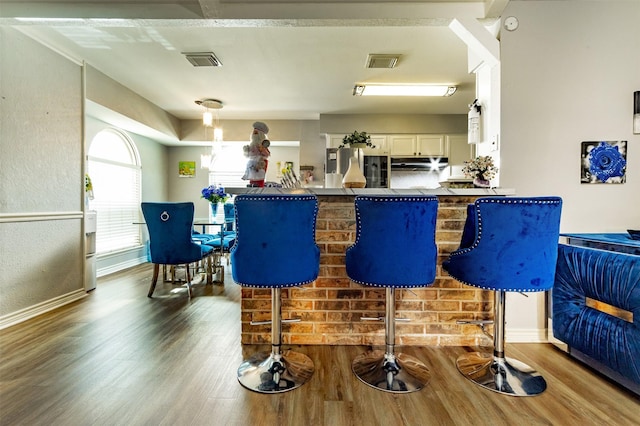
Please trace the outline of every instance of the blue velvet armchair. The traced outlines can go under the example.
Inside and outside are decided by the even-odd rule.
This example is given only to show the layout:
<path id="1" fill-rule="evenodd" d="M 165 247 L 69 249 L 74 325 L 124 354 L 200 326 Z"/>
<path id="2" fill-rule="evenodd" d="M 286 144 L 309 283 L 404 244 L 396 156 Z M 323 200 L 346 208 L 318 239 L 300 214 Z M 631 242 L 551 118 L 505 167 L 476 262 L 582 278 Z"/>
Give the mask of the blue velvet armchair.
<path id="1" fill-rule="evenodd" d="M 468 285 L 494 291 L 494 355 L 476 352 L 463 355 L 457 359 L 457 367 L 465 377 L 486 388 L 500 393 L 517 396 L 537 395 L 546 389 L 545 379 L 528 366 L 504 355 L 504 329 L 505 291 L 536 292 L 549 290 L 553 287 L 557 257 L 562 200 L 558 197 L 487 197 L 477 199 L 473 204 L 468 206 L 467 215 L 460 246 L 443 264 L 443 268 L 455 279 Z"/>
<path id="2" fill-rule="evenodd" d="M 211 261 L 210 256 L 213 252 L 213 248 L 204 244 L 197 244 L 192 239 L 192 226 L 194 214 L 194 206 L 192 202 L 178 203 L 165 203 L 143 202 L 141 206 L 149 234 L 150 242 L 149 253 L 151 262 L 155 265 L 151 285 L 147 297 L 152 297 L 157 281 L 160 265 L 185 265 L 186 273 L 186 281 L 189 297 L 192 297 L 189 263 L 209 260 L 207 274 L 209 283 L 211 279 Z"/>

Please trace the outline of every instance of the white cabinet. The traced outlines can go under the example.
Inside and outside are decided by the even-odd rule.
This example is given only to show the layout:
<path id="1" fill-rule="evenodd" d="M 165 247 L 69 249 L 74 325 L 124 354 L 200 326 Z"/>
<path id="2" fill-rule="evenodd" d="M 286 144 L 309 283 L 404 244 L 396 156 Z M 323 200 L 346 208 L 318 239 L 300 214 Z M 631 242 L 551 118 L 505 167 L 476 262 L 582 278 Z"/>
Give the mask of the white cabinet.
<path id="1" fill-rule="evenodd" d="M 388 139 L 387 135 L 378 135 L 373 134 L 369 135 L 374 148 L 363 148 L 363 153 L 366 155 L 388 155 L 389 153 Z M 346 134 L 327 134 L 326 136 L 327 148 L 337 148 L 343 143 L 343 139 Z"/>
<path id="2" fill-rule="evenodd" d="M 326 145 L 327 148 L 338 148 L 342 143 L 344 135 L 327 134 L 326 137 L 327 144 Z"/>
<path id="3" fill-rule="evenodd" d="M 448 161 L 450 165 L 462 165 L 464 162 L 474 158 L 476 150 L 476 144 L 468 144 L 468 134 L 459 134 L 457 135 L 446 135 L 445 140 L 448 147 Z"/>
<path id="4" fill-rule="evenodd" d="M 441 157 L 447 155 L 447 148 L 444 136 L 442 135 L 420 134 L 418 135 L 409 134 L 405 135 L 389 135 L 390 151 L 392 156 L 434 156 Z"/>
<path id="5" fill-rule="evenodd" d="M 363 148 L 364 155 L 389 155 L 399 157 L 411 157 L 415 156 L 428 157 L 449 157 L 453 155 L 456 162 L 452 163 L 451 159 L 449 160 L 450 164 L 460 164 L 465 160 L 473 158 L 475 146 L 467 144 L 466 134 L 454 135 L 430 134 L 370 134 L 371 141 L 375 148 Z M 344 134 L 327 134 L 326 137 L 327 148 L 337 148 L 343 143 Z"/>
<path id="6" fill-rule="evenodd" d="M 398 156 L 415 156 L 417 152 L 416 143 L 417 140 L 416 135 L 388 135 L 389 142 L 391 155 Z"/>
<path id="7" fill-rule="evenodd" d="M 365 155 L 389 155 L 388 139 L 386 135 L 370 135 L 372 144 L 376 147 L 374 148 L 364 148 L 363 151 Z"/>
<path id="8" fill-rule="evenodd" d="M 443 135 L 417 135 L 417 156 L 433 156 L 444 157 L 448 155 L 445 139 Z"/>

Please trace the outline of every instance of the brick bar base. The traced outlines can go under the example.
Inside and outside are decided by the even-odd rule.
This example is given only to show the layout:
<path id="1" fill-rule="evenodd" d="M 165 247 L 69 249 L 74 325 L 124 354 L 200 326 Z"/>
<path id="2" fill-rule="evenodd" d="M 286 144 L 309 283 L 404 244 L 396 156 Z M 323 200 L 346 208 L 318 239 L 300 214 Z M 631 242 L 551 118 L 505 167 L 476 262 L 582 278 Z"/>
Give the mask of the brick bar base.
<path id="1" fill-rule="evenodd" d="M 354 196 L 318 196 L 320 205 L 315 239 L 321 250 L 319 277 L 314 283 L 295 288 L 282 289 L 282 319 L 299 318 L 301 322 L 283 323 L 282 336 L 284 344 L 334 345 L 384 345 L 384 322 L 360 321 L 360 317 L 385 317 L 385 289 L 364 286 L 350 282 L 345 270 L 345 250 L 355 241 L 355 223 Z M 441 346 L 492 345 L 491 340 L 480 332 L 477 326 L 455 324 L 459 319 L 493 319 L 493 297 L 491 292 L 464 285 L 452 279 L 441 267 L 441 263 L 459 244 L 466 215 L 466 206 L 477 198 L 464 196 L 440 196 L 436 235 L 438 250 L 438 264 L 436 280 L 431 287 L 396 290 L 396 317 L 411 319 L 411 322 L 396 322 L 396 344 L 408 346 Z M 250 325 L 251 321 L 269 320 L 271 316 L 270 290 L 242 288 L 242 344 L 259 344 L 271 342 L 270 326 Z M 385 257 L 384 247 L 380 247 L 380 261 L 392 264 L 394 259 Z M 280 261 L 286 262 L 286 256 Z"/>

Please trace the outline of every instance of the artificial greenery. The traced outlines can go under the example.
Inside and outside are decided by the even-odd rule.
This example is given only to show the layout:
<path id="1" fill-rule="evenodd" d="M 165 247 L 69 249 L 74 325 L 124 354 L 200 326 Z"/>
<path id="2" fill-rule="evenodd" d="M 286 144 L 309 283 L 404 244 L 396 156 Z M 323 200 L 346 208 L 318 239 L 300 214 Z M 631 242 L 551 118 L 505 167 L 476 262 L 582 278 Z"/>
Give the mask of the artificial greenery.
<path id="1" fill-rule="evenodd" d="M 363 144 L 370 148 L 375 148 L 372 142 L 370 136 L 365 132 L 361 132 L 355 131 L 348 135 L 344 136 L 342 144 L 337 148 L 349 147 L 354 144 Z"/>

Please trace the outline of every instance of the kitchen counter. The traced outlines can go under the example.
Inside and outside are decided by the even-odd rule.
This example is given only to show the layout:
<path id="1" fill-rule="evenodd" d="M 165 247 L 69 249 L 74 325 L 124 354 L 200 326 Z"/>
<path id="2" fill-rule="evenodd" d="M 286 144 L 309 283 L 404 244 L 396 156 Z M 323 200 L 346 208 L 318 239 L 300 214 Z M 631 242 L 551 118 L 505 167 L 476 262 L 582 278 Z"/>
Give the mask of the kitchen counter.
<path id="1" fill-rule="evenodd" d="M 354 242 L 356 232 L 354 202 L 355 195 L 437 195 L 439 200 L 436 236 L 438 253 L 436 281 L 430 287 L 411 289 L 397 289 L 396 317 L 410 319 L 410 322 L 397 322 L 396 340 L 398 345 L 465 346 L 488 345 L 492 343 L 476 326 L 455 323 L 460 319 L 492 319 L 493 296 L 491 292 L 463 285 L 450 277 L 441 269 L 441 263 L 450 253 L 458 248 L 466 216 L 466 207 L 478 197 L 494 195 L 502 196 L 515 195 L 515 190 L 502 188 L 490 189 L 379 189 L 305 188 L 294 189 L 276 188 L 225 188 L 230 194 L 285 194 L 312 193 L 318 197 L 319 207 L 316 229 L 316 241 L 320 249 L 320 273 L 317 280 L 305 286 L 282 289 L 282 318 L 300 318 L 301 322 L 283 323 L 282 335 L 284 344 L 335 345 L 384 345 L 384 326 L 383 322 L 361 321 L 361 317 L 385 317 L 385 289 L 362 286 L 351 282 L 347 276 L 344 263 L 346 249 Z M 270 342 L 270 327 L 266 325 L 250 325 L 251 321 L 270 320 L 270 290 L 244 287 L 242 291 L 241 319 L 242 323 L 242 344 L 262 344 Z M 392 263 L 394 259 L 386 257 L 384 247 L 380 246 L 380 262 Z M 286 252 L 273 262 L 287 262 Z"/>
<path id="2" fill-rule="evenodd" d="M 224 189 L 231 194 L 259 194 L 264 193 L 305 194 L 310 193 L 319 196 L 331 196 L 340 195 L 344 196 L 369 195 L 418 195 L 455 196 L 504 196 L 515 195 L 515 190 L 511 188 L 451 188 L 419 189 L 400 189 L 378 188 L 362 188 L 358 189 L 336 188 L 319 188 L 315 187 L 305 188 L 259 188 L 236 187 Z"/>

